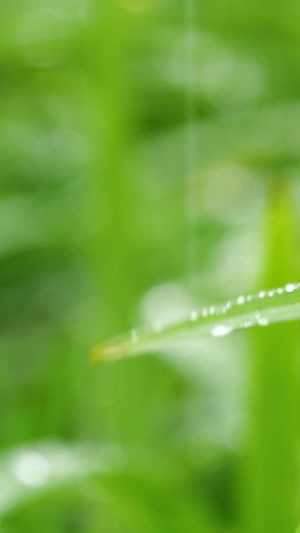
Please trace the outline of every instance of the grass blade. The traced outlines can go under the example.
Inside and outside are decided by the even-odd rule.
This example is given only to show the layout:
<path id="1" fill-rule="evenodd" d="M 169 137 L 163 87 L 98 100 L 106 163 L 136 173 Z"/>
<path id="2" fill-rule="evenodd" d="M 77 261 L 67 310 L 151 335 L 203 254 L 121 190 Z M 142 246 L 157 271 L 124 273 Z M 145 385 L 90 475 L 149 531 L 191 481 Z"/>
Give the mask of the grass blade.
<path id="1" fill-rule="evenodd" d="M 298 452 L 298 328 L 296 324 L 286 323 L 277 326 L 253 331 L 250 336 L 251 346 L 250 361 L 250 416 L 249 457 L 247 485 L 248 491 L 246 502 L 248 514 L 249 533 L 259 533 L 263 531 L 275 533 L 287 533 L 294 530 L 296 525 Z M 263 284 L 265 279 L 275 284 L 284 282 L 294 276 L 297 271 L 297 226 L 293 203 L 289 190 L 288 183 L 274 179 L 270 184 L 269 201 L 263 216 L 264 231 L 266 236 L 265 247 L 265 257 L 260 279 Z"/>
<path id="2" fill-rule="evenodd" d="M 209 335 L 215 337 L 224 336 L 236 330 L 258 326 L 266 326 L 273 323 L 283 322 L 300 318 L 300 283 L 288 283 L 285 287 L 269 290 L 263 290 L 254 295 L 240 296 L 234 301 L 230 301 L 222 305 L 215 305 L 198 311 L 192 310 L 189 317 L 178 323 L 166 325 L 158 323 L 140 330 L 133 330 L 128 334 L 107 342 L 101 343 L 93 348 L 90 353 L 90 359 L 92 363 L 116 360 L 145 353 L 149 351 L 158 351 L 176 345 L 180 341 L 198 338 Z"/>

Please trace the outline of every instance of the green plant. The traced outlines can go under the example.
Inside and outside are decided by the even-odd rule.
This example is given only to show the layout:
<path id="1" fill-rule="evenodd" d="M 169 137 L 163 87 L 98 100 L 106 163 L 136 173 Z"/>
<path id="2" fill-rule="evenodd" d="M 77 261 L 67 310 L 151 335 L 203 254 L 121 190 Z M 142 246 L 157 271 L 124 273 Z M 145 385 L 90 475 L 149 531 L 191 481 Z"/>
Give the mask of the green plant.
<path id="1" fill-rule="evenodd" d="M 187 341 L 204 336 L 221 337 L 240 329 L 246 329 L 256 326 L 266 327 L 271 324 L 300 319 L 300 299 L 299 295 L 300 283 L 290 282 L 284 287 L 274 288 L 266 290 L 262 289 L 257 294 L 241 295 L 235 300 L 220 304 L 213 305 L 199 310 L 192 309 L 187 319 L 171 324 L 165 325 L 157 323 L 139 330 L 134 330 L 120 338 L 102 343 L 91 350 L 90 357 L 92 363 L 113 360 L 157 350 L 163 350 L 171 346 L 175 347 L 181 341 Z"/>
<path id="2" fill-rule="evenodd" d="M 295 517 L 299 517 L 296 455 L 299 439 L 297 423 L 298 396 L 299 230 L 299 85 L 299 4 L 240 2 L 138 0 L 15 0 L 1 5 L 0 84 L 1 133 L 0 238 L 0 391 L 2 411 L 0 431 L 0 526 L 2 533 L 172 533 L 289 533 L 296 529 Z M 130 334 L 96 348 L 91 358 L 120 361 L 90 368 L 86 356 L 90 345 L 128 330 Z M 221 305 L 239 294 L 245 295 L 232 303 Z M 149 357 L 126 357 L 147 352 Z M 204 308 L 209 316 L 200 317 Z"/>

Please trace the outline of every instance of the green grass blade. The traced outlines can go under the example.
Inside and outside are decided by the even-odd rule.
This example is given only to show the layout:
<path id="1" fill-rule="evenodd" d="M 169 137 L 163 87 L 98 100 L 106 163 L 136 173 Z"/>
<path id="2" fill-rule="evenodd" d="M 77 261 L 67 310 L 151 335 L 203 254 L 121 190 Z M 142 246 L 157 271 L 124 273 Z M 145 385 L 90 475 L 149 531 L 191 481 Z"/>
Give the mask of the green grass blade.
<path id="1" fill-rule="evenodd" d="M 248 477 L 247 481 L 248 493 L 246 501 L 249 527 L 249 533 L 259 533 L 263 531 L 275 533 L 287 533 L 294 531 L 296 524 L 298 452 L 298 344 L 298 328 L 296 324 L 287 323 L 251 332 L 250 370 L 250 425 Z M 269 205 L 263 215 L 263 222 L 266 236 L 264 261 L 260 279 L 260 284 L 267 280 L 273 284 L 283 283 L 298 273 L 297 262 L 297 228 L 293 202 L 289 190 L 288 182 L 271 181 Z"/>
<path id="2" fill-rule="evenodd" d="M 179 341 L 193 339 L 209 335 L 215 337 L 224 336 L 236 330 L 258 326 L 266 326 L 273 323 L 283 322 L 300 318 L 300 283 L 288 283 L 286 286 L 271 290 L 263 290 L 254 295 L 240 296 L 234 301 L 230 301 L 222 305 L 215 305 L 198 311 L 192 310 L 189 317 L 182 321 L 174 324 L 166 325 L 159 323 L 140 330 L 133 330 L 128 334 L 96 346 L 90 351 L 90 358 L 92 363 L 115 360 L 144 353 L 148 351 L 158 351 L 176 345 Z"/>

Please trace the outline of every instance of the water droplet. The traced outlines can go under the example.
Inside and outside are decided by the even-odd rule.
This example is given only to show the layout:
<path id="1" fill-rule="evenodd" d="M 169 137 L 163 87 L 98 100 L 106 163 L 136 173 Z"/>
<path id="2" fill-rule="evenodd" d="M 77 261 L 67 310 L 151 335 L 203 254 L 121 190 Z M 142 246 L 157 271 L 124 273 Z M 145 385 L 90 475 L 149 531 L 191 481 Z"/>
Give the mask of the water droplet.
<path id="1" fill-rule="evenodd" d="M 258 295 L 259 298 L 261 299 L 265 298 L 267 294 L 266 291 L 260 291 Z"/>
<path id="2" fill-rule="evenodd" d="M 258 321 L 258 325 L 261 326 L 267 326 L 269 325 L 269 321 L 265 318 L 260 318 Z"/>
<path id="3" fill-rule="evenodd" d="M 221 324 L 216 326 L 211 330 L 212 335 L 215 337 L 222 337 L 227 335 L 232 332 L 232 328 L 228 326 L 222 325 Z"/>
<path id="4" fill-rule="evenodd" d="M 252 295 L 248 295 L 246 299 L 248 301 L 246 302 L 251 302 L 253 300 L 253 296 Z"/>
<path id="5" fill-rule="evenodd" d="M 226 305 L 227 310 L 230 310 L 231 309 L 233 304 L 232 303 L 231 301 L 228 301 Z"/>
<path id="6" fill-rule="evenodd" d="M 191 313 L 190 318 L 191 321 L 193 322 L 197 321 L 198 317 L 198 312 L 195 310 L 194 309 Z"/>
<path id="7" fill-rule="evenodd" d="M 284 294 L 285 290 L 284 288 L 278 288 L 277 290 L 277 294 L 281 295 Z"/>
<path id="8" fill-rule="evenodd" d="M 209 309 L 209 313 L 210 315 L 214 315 L 216 313 L 216 309 L 215 306 L 211 306 Z"/>
<path id="9" fill-rule="evenodd" d="M 253 326 L 254 324 L 254 322 L 252 321 L 247 321 L 246 323 L 245 321 L 244 328 L 249 328 Z"/>
<path id="10" fill-rule="evenodd" d="M 237 304 L 239 305 L 243 305 L 245 302 L 246 301 L 245 296 L 239 296 L 237 300 Z"/>
<path id="11" fill-rule="evenodd" d="M 287 284 L 285 288 L 286 292 L 291 293 L 295 291 L 296 289 L 296 285 L 291 283 L 290 283 L 288 284 Z"/>
<path id="12" fill-rule="evenodd" d="M 202 311 L 202 317 L 206 318 L 207 317 L 209 313 L 207 308 L 204 308 Z"/>
<path id="13" fill-rule="evenodd" d="M 276 292 L 276 290 L 272 290 L 268 292 L 268 296 L 271 298 L 275 296 Z"/>

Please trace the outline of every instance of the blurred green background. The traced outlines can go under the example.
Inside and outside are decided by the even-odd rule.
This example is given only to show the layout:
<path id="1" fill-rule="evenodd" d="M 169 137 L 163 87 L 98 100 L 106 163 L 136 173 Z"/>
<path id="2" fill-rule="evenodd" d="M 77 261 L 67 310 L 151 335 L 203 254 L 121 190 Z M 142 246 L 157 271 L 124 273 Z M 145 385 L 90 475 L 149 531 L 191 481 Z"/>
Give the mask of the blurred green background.
<path id="1" fill-rule="evenodd" d="M 297 280 L 300 194 L 300 5 L 296 2 L 165 0 L 2 0 L 0 20 L 0 97 L 1 119 L 0 150 L 1 171 L 0 192 L 0 389 L 1 393 L 0 456 L 0 531 L 6 533 L 33 532 L 140 533 L 277 533 L 294 532 L 300 517 L 298 471 L 298 325 L 292 324 L 236 334 L 223 339 L 209 339 L 178 349 L 178 353 L 149 354 L 139 358 L 90 368 L 87 353 L 94 343 L 145 323 L 180 319 L 192 308 L 229 299 L 258 288 L 268 288 Z"/>

